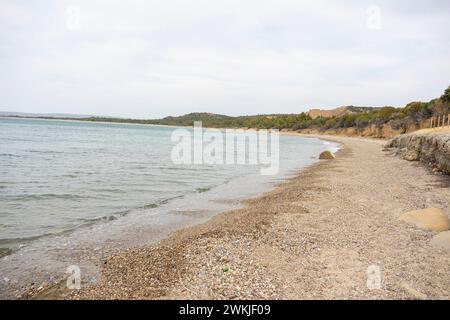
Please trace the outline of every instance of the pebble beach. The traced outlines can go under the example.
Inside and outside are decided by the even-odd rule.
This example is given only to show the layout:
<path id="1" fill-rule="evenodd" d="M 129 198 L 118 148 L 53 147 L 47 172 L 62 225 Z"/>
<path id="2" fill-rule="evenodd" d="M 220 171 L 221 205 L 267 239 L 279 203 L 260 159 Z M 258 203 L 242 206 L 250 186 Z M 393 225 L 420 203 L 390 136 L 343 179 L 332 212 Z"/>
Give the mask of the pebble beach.
<path id="1" fill-rule="evenodd" d="M 105 260 L 101 280 L 97 283 L 69 293 L 59 294 L 59 298 L 70 299 L 450 299 L 450 253 L 431 244 L 436 232 L 420 229 L 399 219 L 400 215 L 406 211 L 434 207 L 442 208 L 448 215 L 450 207 L 450 181 L 448 176 L 434 173 L 422 164 L 403 160 L 382 149 L 385 141 L 372 139 L 335 137 L 324 137 L 340 143 L 343 147 L 332 160 L 321 160 L 260 198 L 247 200 L 245 208 L 221 214 L 202 224 L 181 230 L 155 245 L 135 248 L 123 251 Z M 378 287 L 368 285 L 368 271 L 377 269 L 381 279 Z M 51 288 L 37 295 L 36 298 L 54 297 L 55 290 Z"/>

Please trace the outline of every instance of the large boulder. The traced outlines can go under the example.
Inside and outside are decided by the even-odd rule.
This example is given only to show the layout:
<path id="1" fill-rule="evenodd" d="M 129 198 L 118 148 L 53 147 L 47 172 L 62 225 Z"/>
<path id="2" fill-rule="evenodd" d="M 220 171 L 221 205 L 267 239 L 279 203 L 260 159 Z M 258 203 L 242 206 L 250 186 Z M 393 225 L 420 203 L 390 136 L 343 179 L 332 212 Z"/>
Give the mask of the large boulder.
<path id="1" fill-rule="evenodd" d="M 443 231 L 445 232 L 441 232 L 433 237 L 431 241 L 431 244 L 436 247 L 440 248 L 450 253 L 450 231 Z"/>
<path id="2" fill-rule="evenodd" d="M 436 231 L 445 231 L 450 229 L 450 221 L 447 215 L 443 210 L 436 208 L 429 208 L 427 209 L 410 211 L 405 213 L 400 216 L 400 220 L 413 224 L 417 227 L 425 230 Z"/>
<path id="3" fill-rule="evenodd" d="M 329 151 L 325 151 L 323 152 L 319 155 L 319 159 L 334 159 L 334 155 Z"/>

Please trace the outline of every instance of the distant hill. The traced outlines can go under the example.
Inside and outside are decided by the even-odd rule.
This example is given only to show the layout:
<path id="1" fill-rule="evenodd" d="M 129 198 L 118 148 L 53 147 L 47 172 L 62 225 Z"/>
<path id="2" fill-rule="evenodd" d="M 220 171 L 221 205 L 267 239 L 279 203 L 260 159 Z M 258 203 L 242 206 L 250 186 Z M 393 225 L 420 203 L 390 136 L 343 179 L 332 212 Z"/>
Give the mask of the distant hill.
<path id="1" fill-rule="evenodd" d="M 181 126 L 193 126 L 195 121 L 202 121 L 202 127 L 219 128 L 232 128 L 281 129 L 305 132 L 326 132 L 331 133 L 341 131 L 351 131 L 358 135 L 367 132 L 374 136 L 382 137 L 411 131 L 429 126 L 429 118 L 436 116 L 447 116 L 450 112 L 450 87 L 448 87 L 442 96 L 427 102 L 412 102 L 403 107 L 398 108 L 389 106 L 381 107 L 368 107 L 346 106 L 328 110 L 315 109 L 297 114 L 271 114 L 236 116 L 232 116 L 203 112 L 196 112 L 178 116 L 170 116 L 160 119 L 131 119 L 65 114 L 35 114 L 15 112 L 0 112 L 0 115 L 47 118 L 74 119 L 85 121 L 97 121 L 121 123 L 128 123 Z"/>
<path id="2" fill-rule="evenodd" d="M 194 121 L 200 121 L 208 123 L 212 126 L 216 123 L 229 123 L 233 121 L 234 117 L 218 114 L 202 112 L 195 112 L 184 115 L 180 116 L 169 116 L 159 120 L 152 120 L 158 124 L 179 125 L 188 125 L 188 126 L 192 125 Z"/>
<path id="3" fill-rule="evenodd" d="M 30 117 L 37 118 L 41 117 L 46 118 L 85 118 L 92 117 L 92 115 L 73 114 L 57 113 L 46 113 L 48 114 L 34 113 L 16 112 L 12 111 L 0 111 L 0 116 L 15 117 Z"/>
<path id="4" fill-rule="evenodd" d="M 88 121 L 128 122 L 133 123 L 184 126 L 192 126 L 195 121 L 202 121 L 203 127 L 222 128 L 246 128 L 291 130 L 309 133 L 321 133 L 352 132 L 356 135 L 364 133 L 379 137 L 385 137 L 418 129 L 428 126 L 430 117 L 441 115 L 448 115 L 450 111 L 450 86 L 442 96 L 427 102 L 412 102 L 403 107 L 369 107 L 347 106 L 329 110 L 312 109 L 308 112 L 304 112 L 296 114 L 271 114 L 236 116 L 230 116 L 211 113 L 197 112 L 179 116 L 171 116 L 160 119 L 139 120 L 135 119 L 122 119 L 94 117 L 82 119 Z"/>
<path id="5" fill-rule="evenodd" d="M 222 128 L 269 128 L 277 126 L 288 127 L 293 125 L 297 122 L 309 118 L 305 113 L 288 115 L 284 114 L 254 115 L 242 116 L 230 116 L 204 112 L 195 112 L 179 116 L 170 116 L 160 119 L 150 119 L 146 120 L 138 119 L 123 119 L 111 118 L 93 117 L 81 119 L 81 120 L 92 121 L 102 121 L 124 123 L 124 122 L 131 123 L 180 126 L 193 126 L 195 121 L 201 121 L 203 127 Z"/>

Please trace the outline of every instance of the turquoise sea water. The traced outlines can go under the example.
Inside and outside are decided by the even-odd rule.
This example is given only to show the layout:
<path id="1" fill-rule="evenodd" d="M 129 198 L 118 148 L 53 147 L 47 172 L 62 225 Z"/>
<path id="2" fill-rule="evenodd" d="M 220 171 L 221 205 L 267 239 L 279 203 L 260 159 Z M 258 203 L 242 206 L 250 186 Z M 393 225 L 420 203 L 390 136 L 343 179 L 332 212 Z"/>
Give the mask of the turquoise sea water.
<path id="1" fill-rule="evenodd" d="M 218 212 L 237 207 L 244 198 L 257 196 L 297 170 L 313 163 L 321 151 L 328 149 L 335 150 L 337 145 L 316 139 L 285 136 L 280 136 L 280 172 L 274 176 L 261 176 L 259 166 L 243 165 L 174 165 L 170 157 L 174 143 L 170 138 L 174 128 L 168 127 L 52 120 L 0 118 L 0 247 L 4 254 L 18 253 L 31 257 L 26 261 L 35 261 L 44 264 L 48 251 L 59 249 L 69 243 L 72 249 L 96 247 L 112 243 L 120 247 L 148 241 L 154 229 L 155 234 L 169 225 L 181 226 L 207 218 Z M 12 256 L 8 261 L 10 269 L 20 262 Z M 127 242 L 127 238 L 134 238 L 139 234 L 137 241 Z"/>

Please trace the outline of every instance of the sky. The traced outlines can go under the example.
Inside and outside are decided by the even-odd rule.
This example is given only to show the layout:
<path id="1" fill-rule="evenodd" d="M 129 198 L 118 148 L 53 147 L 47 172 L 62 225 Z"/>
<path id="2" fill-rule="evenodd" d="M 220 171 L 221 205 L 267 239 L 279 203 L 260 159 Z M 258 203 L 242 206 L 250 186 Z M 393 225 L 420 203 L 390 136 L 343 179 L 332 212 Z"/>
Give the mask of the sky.
<path id="1" fill-rule="evenodd" d="M 344 105 L 371 106 L 402 106 L 412 101 L 426 101 L 440 96 L 450 83 L 450 0 L 403 1 L 239 0 L 132 0 L 124 1 L 74 0 L 68 1 L 0 0 L 0 110 L 40 113 L 75 113 L 137 118 L 156 118 L 193 112 L 209 112 L 232 115 L 279 113 L 299 113 L 312 108 L 328 109 Z"/>

